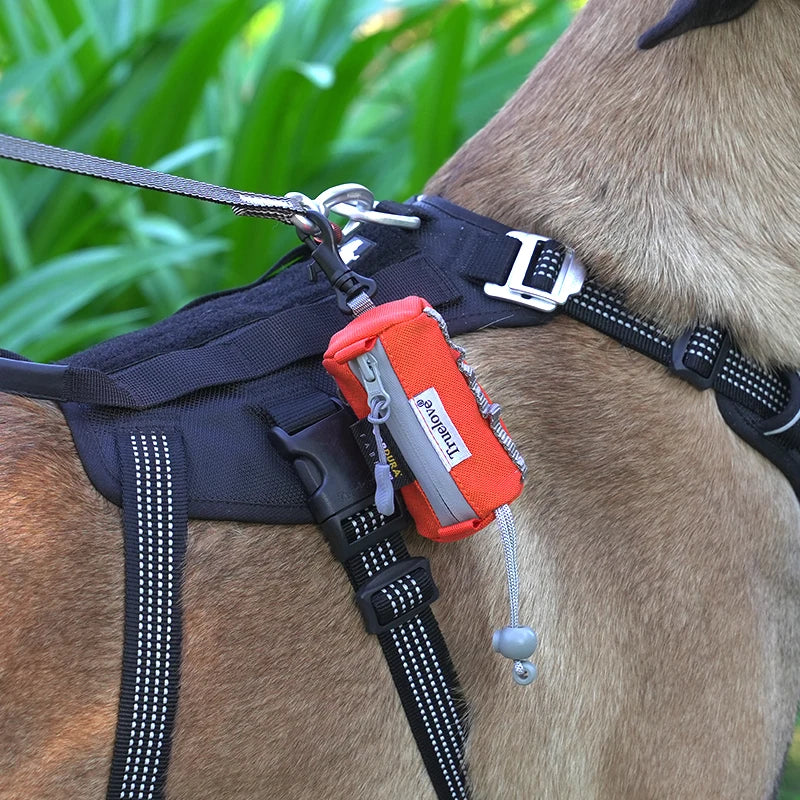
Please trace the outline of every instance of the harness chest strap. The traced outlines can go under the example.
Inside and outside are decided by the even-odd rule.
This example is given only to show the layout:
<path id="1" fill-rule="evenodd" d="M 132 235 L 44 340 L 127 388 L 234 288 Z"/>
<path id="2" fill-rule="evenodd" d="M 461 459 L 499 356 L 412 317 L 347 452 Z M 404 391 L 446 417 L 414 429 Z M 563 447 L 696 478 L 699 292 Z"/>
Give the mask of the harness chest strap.
<path id="1" fill-rule="evenodd" d="M 468 796 L 464 748 L 467 734 L 466 709 L 449 652 L 429 605 L 439 597 L 427 559 L 410 557 L 401 533 L 411 522 L 399 497 L 393 515 L 380 514 L 373 503 L 375 487 L 366 463 L 350 431 L 357 418 L 348 408 L 340 408 L 332 414 L 309 413 L 300 416 L 291 405 L 274 407 L 270 411 L 275 424 L 270 435 L 286 458 L 291 460 L 309 496 L 309 506 L 336 559 L 343 565 L 354 589 L 367 632 L 377 636 L 414 737 L 439 800 L 461 800 Z"/>

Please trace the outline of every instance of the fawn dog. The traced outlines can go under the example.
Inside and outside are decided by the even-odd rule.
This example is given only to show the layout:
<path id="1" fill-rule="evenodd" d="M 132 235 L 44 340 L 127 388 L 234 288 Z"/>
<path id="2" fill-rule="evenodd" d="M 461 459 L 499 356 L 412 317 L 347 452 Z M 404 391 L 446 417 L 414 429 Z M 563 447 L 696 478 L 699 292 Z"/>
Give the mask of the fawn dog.
<path id="1" fill-rule="evenodd" d="M 646 359 L 563 317 L 543 328 L 484 331 L 461 338 L 487 389 L 505 400 L 505 421 L 528 460 L 531 479 L 518 504 L 522 614 L 540 630 L 539 680 L 526 690 L 515 687 L 487 644 L 487 629 L 506 612 L 501 547 L 490 533 L 448 547 L 412 537 L 411 550 L 429 557 L 441 591 L 436 610 L 470 706 L 469 770 L 475 798 L 766 798 L 773 793 L 792 732 L 800 679 L 800 506 L 785 477 L 724 425 L 710 392 L 700 393 Z M 431 180 L 427 190 L 516 227 L 556 237 L 574 246 L 595 277 L 626 292 L 629 307 L 675 332 L 699 320 L 716 320 L 732 333 L 744 351 L 766 365 L 800 369 L 800 160 L 800 4 L 795 0 L 759 0 L 747 13 L 722 25 L 700 27 L 648 50 L 636 49 L 636 37 L 665 16 L 666 0 L 592 0 L 512 101 Z M 190 525 L 186 572 L 182 688 L 167 794 L 168 798 L 433 797 L 433 793 L 378 647 L 364 633 L 344 574 L 314 527 L 195 522 Z M 50 404 L 0 394 L 0 688 L 0 799 L 104 797 L 115 728 L 123 627 L 123 556 L 119 511 L 88 484 L 60 411 Z M 682 3 L 695 11 L 725 3 Z M 295 573 L 287 567 L 299 561 L 314 568 Z M 318 596 L 329 598 L 323 615 L 315 607 Z"/>

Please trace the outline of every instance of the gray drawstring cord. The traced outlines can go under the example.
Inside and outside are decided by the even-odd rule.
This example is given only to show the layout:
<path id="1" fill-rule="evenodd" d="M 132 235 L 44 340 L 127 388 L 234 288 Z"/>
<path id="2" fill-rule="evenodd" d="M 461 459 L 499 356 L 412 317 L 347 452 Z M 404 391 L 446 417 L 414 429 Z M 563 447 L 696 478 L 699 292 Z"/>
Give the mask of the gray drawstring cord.
<path id="1" fill-rule="evenodd" d="M 535 679 L 537 674 L 536 667 L 527 660 L 534 652 L 538 644 L 538 637 L 534 630 L 529 627 L 519 625 L 519 584 L 517 554 L 516 527 L 513 515 L 509 506 L 505 504 L 495 509 L 495 517 L 500 531 L 504 554 L 508 587 L 510 614 L 510 622 L 508 627 L 495 631 L 493 638 L 493 649 L 513 661 L 513 678 L 519 685 L 527 685 Z"/>

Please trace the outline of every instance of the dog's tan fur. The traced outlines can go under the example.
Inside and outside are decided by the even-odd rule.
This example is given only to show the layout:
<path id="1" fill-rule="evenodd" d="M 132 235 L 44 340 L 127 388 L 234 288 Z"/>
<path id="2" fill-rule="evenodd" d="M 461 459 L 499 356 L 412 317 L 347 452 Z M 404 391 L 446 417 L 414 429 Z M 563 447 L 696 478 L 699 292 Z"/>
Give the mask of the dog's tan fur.
<path id="1" fill-rule="evenodd" d="M 489 651 L 490 632 L 507 614 L 501 551 L 491 532 L 445 547 L 412 537 L 411 550 L 430 557 L 442 594 L 435 607 L 471 705 L 470 768 L 475 798 L 765 798 L 771 793 L 791 733 L 800 680 L 800 507 L 783 476 L 724 426 L 711 395 L 698 393 L 650 361 L 575 323 L 562 319 L 540 330 L 484 331 L 462 338 L 488 390 L 506 402 L 505 420 L 529 461 L 531 479 L 518 504 L 523 616 L 542 632 L 538 682 L 525 690 L 512 685 L 507 663 Z M 761 0 L 752 13 L 728 25 L 696 31 L 644 54 L 634 49 L 635 36 L 665 13 L 665 0 L 594 0 L 509 106 L 441 171 L 428 188 L 513 225 L 559 236 L 575 244 L 594 272 L 628 290 L 636 307 L 676 326 L 716 316 L 734 331 L 748 351 L 766 361 L 800 367 L 797 266 L 799 171 L 797 162 L 800 8 L 794 0 Z M 191 523 L 188 554 L 182 692 L 168 792 L 169 800 L 282 797 L 433 797 L 378 648 L 362 631 L 346 579 L 313 528 Z M 0 799 L 103 797 L 113 739 L 122 630 L 122 556 L 119 513 L 88 485 L 59 413 L 46 404 L 0 396 L 0 625 Z"/>
<path id="2" fill-rule="evenodd" d="M 598 278 L 625 289 L 634 308 L 678 330 L 694 319 L 716 319 L 734 333 L 748 352 L 767 363 L 800 366 L 800 159 L 800 4 L 795 0 L 760 0 L 749 13 L 731 23 L 698 30 L 644 52 L 635 50 L 636 36 L 662 17 L 668 4 L 662 0 L 593 0 L 509 104 L 440 171 L 429 187 L 430 192 L 449 193 L 475 209 L 524 228 L 562 236 L 580 251 Z"/>

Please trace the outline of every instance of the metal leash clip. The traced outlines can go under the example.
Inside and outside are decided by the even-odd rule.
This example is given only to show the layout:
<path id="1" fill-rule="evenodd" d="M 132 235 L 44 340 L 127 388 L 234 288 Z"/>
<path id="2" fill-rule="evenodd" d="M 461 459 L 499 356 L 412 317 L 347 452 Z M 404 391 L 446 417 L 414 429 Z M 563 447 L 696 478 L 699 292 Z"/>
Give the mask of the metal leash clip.
<path id="1" fill-rule="evenodd" d="M 419 228 L 421 221 L 419 217 L 386 213 L 375 210 L 376 202 L 374 195 L 368 188 L 356 183 L 347 183 L 328 188 L 313 200 L 300 192 L 289 192 L 284 196 L 289 199 L 298 200 L 306 207 L 328 218 L 332 212 L 348 218 L 348 222 L 343 229 L 343 235 L 348 235 L 362 222 L 366 222 L 410 229 Z M 305 214 L 295 214 L 292 218 L 293 223 L 301 233 L 307 236 L 312 234 L 317 230 L 314 224 Z"/>

